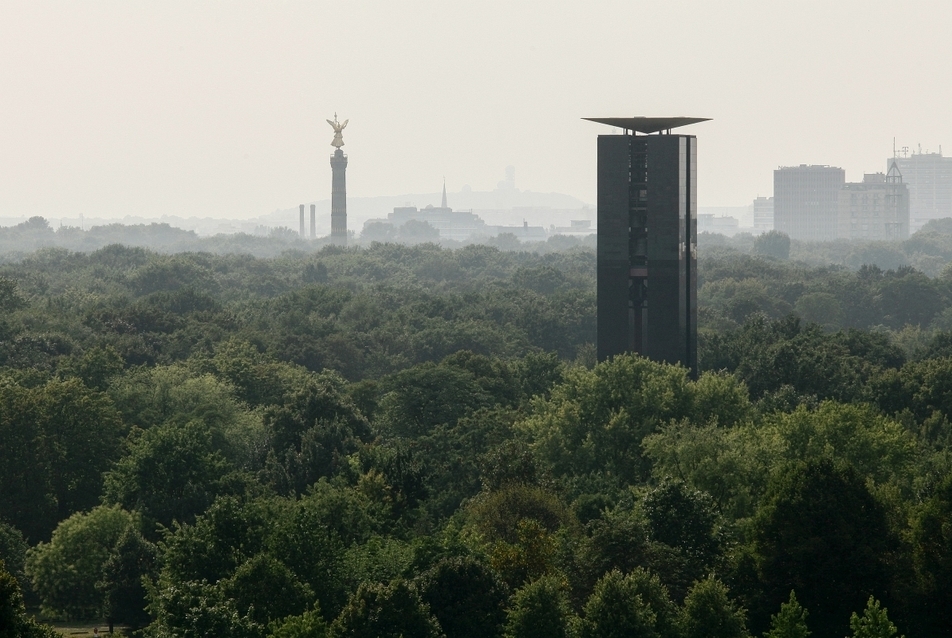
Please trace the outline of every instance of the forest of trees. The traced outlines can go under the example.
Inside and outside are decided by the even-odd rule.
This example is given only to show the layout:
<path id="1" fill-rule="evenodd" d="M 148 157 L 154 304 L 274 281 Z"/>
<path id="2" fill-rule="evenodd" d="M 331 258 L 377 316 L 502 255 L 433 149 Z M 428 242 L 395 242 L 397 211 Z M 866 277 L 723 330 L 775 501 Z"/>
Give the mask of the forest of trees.
<path id="1" fill-rule="evenodd" d="M 376 243 L 354 248 L 286 246 L 274 256 L 208 252 L 167 253 L 113 244 L 87 252 L 49 246 L 0 263 L 0 623 L 0 636 L 48 635 L 26 608 L 46 619 L 104 619 L 154 637 L 530 636 L 699 638 L 708 637 L 947 636 L 952 623 L 952 269 L 921 265 L 822 262 L 822 248 L 767 237 L 703 239 L 699 267 L 700 376 L 633 356 L 595 362 L 595 254 L 588 244 L 559 240 L 532 250 Z M 952 246 L 938 223 L 908 241 Z"/>

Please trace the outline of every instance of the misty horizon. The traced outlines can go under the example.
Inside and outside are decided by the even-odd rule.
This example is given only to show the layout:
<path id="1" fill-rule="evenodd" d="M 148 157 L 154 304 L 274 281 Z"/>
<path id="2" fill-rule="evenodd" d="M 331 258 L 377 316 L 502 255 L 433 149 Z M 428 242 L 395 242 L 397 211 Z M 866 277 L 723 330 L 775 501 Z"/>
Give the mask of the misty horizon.
<path id="1" fill-rule="evenodd" d="M 844 167 L 849 177 L 880 170 L 895 145 L 935 150 L 952 144 L 952 121 L 948 116 L 952 87 L 937 78 L 952 77 L 952 4 L 909 1 L 899 13 L 890 1 L 798 2 L 654 3 L 609 1 L 594 7 L 563 3 L 541 6 L 490 1 L 471 6 L 448 7 L 421 0 L 399 6 L 340 6 L 325 2 L 272 5 L 237 1 L 224 6 L 188 3 L 134 4 L 104 0 L 95 4 L 65 5 L 42 1 L 7 3 L 0 31 L 0 81 L 3 85 L 0 217 L 55 216 L 54 210 L 107 218 L 163 215 L 248 218 L 330 196 L 331 130 L 324 121 L 335 113 L 350 122 L 344 134 L 350 198 L 431 192 L 444 175 L 453 192 L 468 182 L 475 191 L 493 190 L 502 166 L 516 165 L 521 189 L 541 193 L 560 192 L 586 203 L 595 202 L 595 139 L 611 129 L 580 118 L 643 115 L 681 115 L 713 118 L 683 130 L 698 137 L 699 204 L 706 206 L 740 206 L 771 192 L 772 171 L 780 165 L 826 164 Z"/>

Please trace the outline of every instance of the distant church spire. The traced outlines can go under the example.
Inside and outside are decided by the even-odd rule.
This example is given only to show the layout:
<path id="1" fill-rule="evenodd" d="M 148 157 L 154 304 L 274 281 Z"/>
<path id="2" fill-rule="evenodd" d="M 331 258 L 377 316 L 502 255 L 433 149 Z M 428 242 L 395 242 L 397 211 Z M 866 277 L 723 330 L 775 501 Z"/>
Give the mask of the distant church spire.
<path id="1" fill-rule="evenodd" d="M 442 208 L 448 208 L 447 199 L 445 180 L 444 176 L 442 195 Z"/>

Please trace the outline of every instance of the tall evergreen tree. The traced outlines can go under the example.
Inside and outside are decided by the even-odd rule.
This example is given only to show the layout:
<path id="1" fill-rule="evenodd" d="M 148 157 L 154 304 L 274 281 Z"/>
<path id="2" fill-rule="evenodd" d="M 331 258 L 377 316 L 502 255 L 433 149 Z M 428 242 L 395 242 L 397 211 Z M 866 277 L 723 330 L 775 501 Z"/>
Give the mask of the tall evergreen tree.
<path id="1" fill-rule="evenodd" d="M 771 629 L 764 634 L 764 638 L 807 638 L 811 633 L 807 628 L 806 619 L 808 612 L 798 603 L 794 591 L 791 590 L 789 601 L 782 604 L 779 612 L 771 617 Z"/>

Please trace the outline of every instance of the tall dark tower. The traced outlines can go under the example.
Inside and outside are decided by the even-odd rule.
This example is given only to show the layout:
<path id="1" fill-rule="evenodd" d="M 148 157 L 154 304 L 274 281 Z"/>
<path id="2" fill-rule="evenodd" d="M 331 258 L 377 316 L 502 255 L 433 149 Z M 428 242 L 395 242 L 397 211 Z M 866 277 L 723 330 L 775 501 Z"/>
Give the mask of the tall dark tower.
<path id="1" fill-rule="evenodd" d="M 681 364 L 697 375 L 696 237 L 697 233 L 696 136 L 672 135 L 670 129 L 702 121 L 708 118 L 636 118 L 584 118 L 624 129 L 624 135 L 598 135 L 597 240 L 597 354 L 600 361 L 625 352 L 635 352 L 657 361 Z"/>
<path id="2" fill-rule="evenodd" d="M 316 239 L 316 204 L 310 204 L 310 239 Z"/>
<path id="3" fill-rule="evenodd" d="M 342 132 L 350 120 L 338 123 L 336 112 L 334 121 L 326 120 L 334 129 L 335 135 L 331 145 L 337 148 L 330 159 L 332 170 L 331 232 L 331 238 L 334 243 L 346 245 L 347 241 L 346 200 L 346 176 L 347 156 L 342 152 L 341 148 L 344 144 L 342 137 Z"/>

